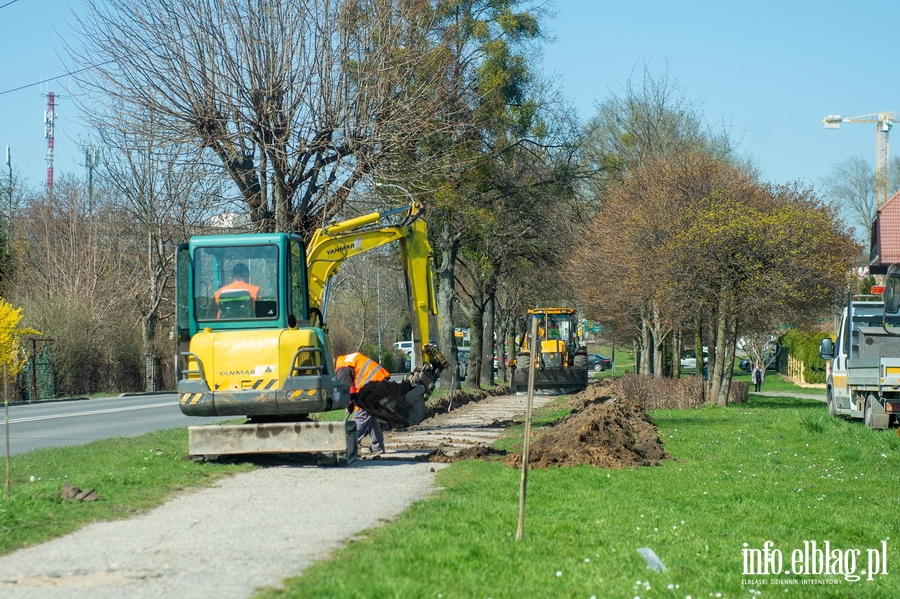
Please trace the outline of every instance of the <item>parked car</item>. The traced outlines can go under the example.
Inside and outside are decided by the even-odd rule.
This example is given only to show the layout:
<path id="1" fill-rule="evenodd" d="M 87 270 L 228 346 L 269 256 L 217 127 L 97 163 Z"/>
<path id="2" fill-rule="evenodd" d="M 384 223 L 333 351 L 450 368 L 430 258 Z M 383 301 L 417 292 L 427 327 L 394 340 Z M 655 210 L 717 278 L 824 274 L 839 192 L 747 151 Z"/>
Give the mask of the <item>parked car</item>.
<path id="1" fill-rule="evenodd" d="M 751 372 L 753 366 L 751 361 L 748 357 L 741 360 L 738 365 L 739 369 L 745 372 Z M 766 364 L 766 370 L 776 370 L 776 361 L 774 360 L 774 356 L 768 356 L 763 358 Z"/>
<path id="2" fill-rule="evenodd" d="M 412 341 L 399 341 L 394 344 L 394 349 L 401 350 L 404 354 L 408 355 L 412 353 Z"/>
<path id="3" fill-rule="evenodd" d="M 696 354 L 692 349 L 683 353 L 680 359 L 680 365 L 682 369 L 696 369 L 697 367 Z M 703 361 L 704 365 L 708 363 L 708 355 L 704 350 L 703 357 Z"/>
<path id="4" fill-rule="evenodd" d="M 588 368 L 596 372 L 601 372 L 612 368 L 612 362 L 610 359 L 599 354 L 588 354 Z"/>

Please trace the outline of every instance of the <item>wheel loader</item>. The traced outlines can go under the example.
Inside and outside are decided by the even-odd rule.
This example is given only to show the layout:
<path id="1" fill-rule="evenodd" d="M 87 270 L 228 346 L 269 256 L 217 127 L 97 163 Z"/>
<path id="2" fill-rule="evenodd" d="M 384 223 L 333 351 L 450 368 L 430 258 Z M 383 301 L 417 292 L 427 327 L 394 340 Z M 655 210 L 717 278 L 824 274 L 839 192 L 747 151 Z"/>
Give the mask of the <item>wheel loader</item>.
<path id="1" fill-rule="evenodd" d="M 322 465 L 346 465 L 356 459 L 357 437 L 354 421 L 318 422 L 309 419 L 310 414 L 346 408 L 350 402 L 349 388 L 335 379 L 334 360 L 326 324 L 329 282 L 346 259 L 394 241 L 399 242 L 406 276 L 417 368 L 405 377 L 402 395 L 380 398 L 362 407 L 378 418 L 397 426 L 415 425 L 425 418 L 425 403 L 447 363 L 435 347 L 429 345 L 429 314 L 436 314 L 430 248 L 420 205 L 415 204 L 398 209 L 373 213 L 321 228 L 305 246 L 299 236 L 285 233 L 197 236 L 178 247 L 176 296 L 179 378 L 177 385 L 181 410 L 189 416 L 231 416 L 248 418 L 244 424 L 189 426 L 189 454 L 197 460 L 233 454 L 261 454 L 304 453 L 317 454 Z"/>
<path id="2" fill-rule="evenodd" d="M 517 353 L 514 383 L 519 394 L 528 390 L 529 370 L 534 369 L 534 391 L 543 395 L 575 393 L 586 389 L 588 381 L 587 349 L 582 343 L 575 310 L 568 308 L 536 308 L 528 311 L 525 326 L 526 333 L 521 337 Z M 537 339 L 531 340 L 532 320 L 537 320 Z"/>

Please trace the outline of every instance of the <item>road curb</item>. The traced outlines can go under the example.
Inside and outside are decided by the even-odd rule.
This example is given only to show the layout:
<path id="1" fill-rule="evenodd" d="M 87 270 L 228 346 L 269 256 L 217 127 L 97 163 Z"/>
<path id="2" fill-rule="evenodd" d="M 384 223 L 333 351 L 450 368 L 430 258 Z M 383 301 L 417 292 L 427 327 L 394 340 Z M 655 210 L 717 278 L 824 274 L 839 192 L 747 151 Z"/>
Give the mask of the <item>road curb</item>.
<path id="1" fill-rule="evenodd" d="M 34 401 L 30 400 L 22 400 L 12 401 L 7 404 L 10 406 L 35 405 L 42 404 L 46 404 L 60 402 L 76 401 L 89 400 L 89 397 L 70 397 L 68 398 L 58 398 Z"/>

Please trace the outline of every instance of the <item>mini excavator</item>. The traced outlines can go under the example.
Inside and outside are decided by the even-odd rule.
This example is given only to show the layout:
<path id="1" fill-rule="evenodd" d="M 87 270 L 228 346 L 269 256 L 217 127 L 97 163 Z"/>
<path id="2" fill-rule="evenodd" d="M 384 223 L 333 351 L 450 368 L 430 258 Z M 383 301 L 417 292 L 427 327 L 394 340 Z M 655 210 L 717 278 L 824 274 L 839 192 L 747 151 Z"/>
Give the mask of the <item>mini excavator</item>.
<path id="1" fill-rule="evenodd" d="M 425 403 L 447 362 L 436 348 L 429 344 L 429 314 L 436 314 L 430 246 L 420 204 L 405 207 L 365 215 L 318 229 L 305 246 L 298 235 L 282 233 L 195 236 L 178 248 L 176 267 L 178 390 L 181 412 L 191 416 L 247 416 L 246 424 L 189 426 L 189 454 L 198 461 L 228 454 L 316 453 L 321 465 L 347 465 L 356 459 L 357 438 L 354 421 L 320 422 L 310 420 L 309 415 L 348 407 L 349 388 L 334 378 L 333 356 L 326 323 L 329 283 L 346 259 L 397 240 L 405 270 L 417 368 L 404 377 L 403 396 L 373 398 L 370 405 L 360 406 L 379 418 L 399 427 L 417 424 L 426 417 Z"/>

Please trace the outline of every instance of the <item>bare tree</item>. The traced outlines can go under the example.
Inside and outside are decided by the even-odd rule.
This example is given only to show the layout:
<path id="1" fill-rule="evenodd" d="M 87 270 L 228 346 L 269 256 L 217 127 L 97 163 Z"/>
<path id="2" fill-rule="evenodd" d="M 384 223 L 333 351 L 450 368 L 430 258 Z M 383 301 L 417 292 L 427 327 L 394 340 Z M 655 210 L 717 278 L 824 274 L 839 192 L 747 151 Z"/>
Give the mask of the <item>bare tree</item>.
<path id="1" fill-rule="evenodd" d="M 134 295 L 142 333 L 143 353 L 150 358 L 161 350 L 155 346 L 158 322 L 173 315 L 171 282 L 174 271 L 174 255 L 177 244 L 186 240 L 217 208 L 221 209 L 222 170 L 205 165 L 197 149 L 173 143 L 158 137 L 152 116 L 131 114 L 126 111 L 113 111 L 94 115 L 97 145 L 89 149 L 98 177 L 108 193 L 115 197 L 115 203 L 128 217 L 123 223 L 122 237 L 145 249 L 143 256 L 144 285 Z M 155 383 L 151 360 L 145 379 L 150 392 Z M 140 261 L 140 252 L 133 258 Z"/>
<path id="2" fill-rule="evenodd" d="M 863 243 L 869 243 L 872 223 L 875 217 L 876 209 L 876 183 L 874 166 L 861 156 L 857 155 L 835 165 L 829 175 L 824 178 L 822 182 L 829 200 L 841 209 L 854 226 L 857 239 Z"/>
<path id="3" fill-rule="evenodd" d="M 57 179 L 52 200 L 42 193 L 25 198 L 15 224 L 15 236 L 22 248 L 19 258 L 12 297 L 25 308 L 29 324 L 57 343 L 56 366 L 59 392 L 72 394 L 102 391 L 138 390 L 140 383 L 139 346 L 132 290 L 141 287 L 142 271 L 128 232 L 130 215 L 116 208 L 102 188 L 90 198 L 84 185 L 70 178 Z"/>
<path id="4" fill-rule="evenodd" d="M 733 154 L 733 145 L 725 129 L 717 130 L 703 120 L 701 106 L 686 98 L 678 80 L 669 75 L 668 65 L 657 78 L 651 73 L 649 65 L 645 63 L 640 81 L 630 78 L 621 93 L 598 105 L 597 113 L 585 127 L 586 140 L 582 154 L 585 160 L 592 165 L 597 175 L 593 180 L 592 192 L 601 197 L 609 185 L 621 180 L 631 170 L 659 159 L 684 153 L 701 150 L 720 158 L 725 158 Z"/>
<path id="5" fill-rule="evenodd" d="M 96 68 L 85 71 L 82 83 L 96 102 L 110 101 L 153 116 L 160 135 L 173 142 L 188 142 L 213 152 L 239 190 L 257 229 L 308 232 L 341 210 L 352 188 L 368 174 L 375 173 L 395 154 L 409 150 L 432 129 L 455 126 L 451 119 L 434 117 L 448 113 L 444 99 L 449 53 L 438 51 L 433 40 L 435 14 L 431 3 L 418 0 L 307 0 L 300 2 L 268 0 L 87 0 L 87 15 L 80 20 L 80 46 L 68 48 L 78 63 Z"/>

